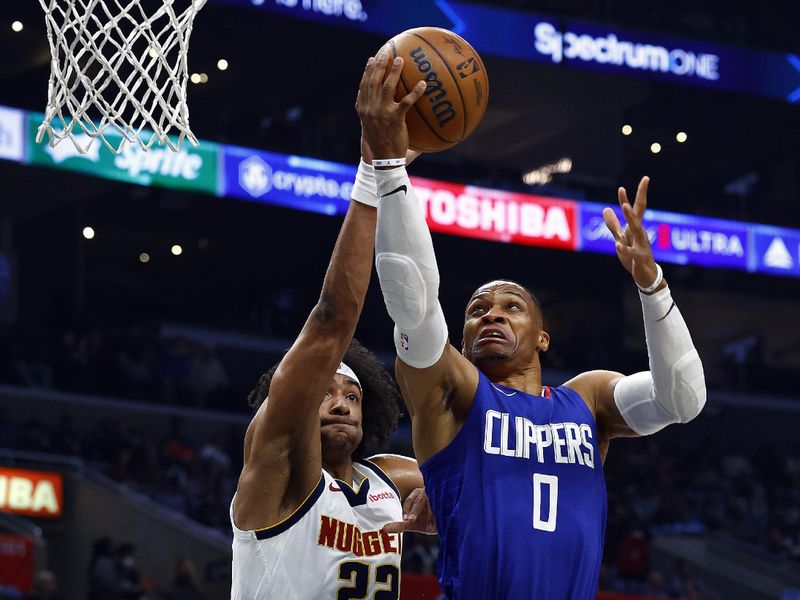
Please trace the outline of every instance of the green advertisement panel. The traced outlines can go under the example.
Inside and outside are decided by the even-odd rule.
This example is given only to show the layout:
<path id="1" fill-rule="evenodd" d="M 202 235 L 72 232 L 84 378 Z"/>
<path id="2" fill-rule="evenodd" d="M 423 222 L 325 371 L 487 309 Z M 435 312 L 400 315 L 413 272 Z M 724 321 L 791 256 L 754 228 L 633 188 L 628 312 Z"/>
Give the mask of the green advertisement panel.
<path id="1" fill-rule="evenodd" d="M 176 153 L 165 147 L 153 146 L 146 153 L 136 144 L 127 143 L 119 155 L 114 155 L 100 139 L 95 140 L 86 154 L 80 154 L 70 139 L 64 139 L 55 147 L 49 147 L 46 139 L 38 145 L 35 140 L 38 127 L 44 117 L 40 114 L 28 113 L 28 141 L 31 164 L 54 168 L 87 173 L 94 176 L 127 182 L 140 185 L 192 190 L 216 195 L 218 188 L 218 144 L 202 140 L 197 149 L 188 142 L 183 143 L 181 151 Z M 80 146 L 85 147 L 89 140 L 88 135 L 80 134 L 76 136 Z"/>

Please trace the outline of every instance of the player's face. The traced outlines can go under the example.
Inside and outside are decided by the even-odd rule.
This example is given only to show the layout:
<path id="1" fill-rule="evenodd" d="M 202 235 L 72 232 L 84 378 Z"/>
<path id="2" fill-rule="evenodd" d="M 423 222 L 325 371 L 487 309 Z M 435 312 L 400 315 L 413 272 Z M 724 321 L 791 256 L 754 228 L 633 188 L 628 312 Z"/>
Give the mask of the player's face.
<path id="1" fill-rule="evenodd" d="M 319 410 L 323 448 L 328 447 L 340 449 L 349 449 L 350 453 L 360 444 L 363 434 L 361 425 L 362 419 L 362 390 L 355 381 L 344 375 L 336 374 L 333 379 Z"/>
<path id="2" fill-rule="evenodd" d="M 511 282 L 495 281 L 480 287 L 472 296 L 466 308 L 463 336 L 463 353 L 470 361 L 479 366 L 483 361 L 496 360 L 509 361 L 518 359 L 522 363 L 529 363 L 537 349 L 541 350 L 546 349 L 547 334 L 541 331 L 541 317 L 535 304 L 527 291 L 520 286 Z"/>

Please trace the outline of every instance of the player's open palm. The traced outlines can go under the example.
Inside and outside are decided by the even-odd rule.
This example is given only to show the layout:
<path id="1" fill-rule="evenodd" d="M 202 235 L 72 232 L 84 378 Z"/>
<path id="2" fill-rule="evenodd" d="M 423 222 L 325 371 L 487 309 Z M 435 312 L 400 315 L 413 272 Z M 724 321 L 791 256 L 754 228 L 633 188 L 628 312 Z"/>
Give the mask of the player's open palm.
<path id="1" fill-rule="evenodd" d="M 360 83 L 356 106 L 361 122 L 363 136 L 375 158 L 401 158 L 406 156 L 409 143 L 405 117 L 407 112 L 421 96 L 424 92 L 426 85 L 424 81 L 420 82 L 398 102 L 394 101 L 403 63 L 402 57 L 390 61 L 388 52 L 384 50 L 375 57 L 369 59 Z"/>
<path id="2" fill-rule="evenodd" d="M 647 233 L 643 225 L 643 218 L 647 205 L 647 194 L 649 183 L 649 178 L 644 176 L 639 184 L 634 204 L 630 205 L 625 188 L 620 187 L 618 191 L 618 200 L 622 209 L 626 225 L 622 227 L 615 212 L 610 208 L 605 208 L 603 212 L 603 218 L 615 241 L 615 246 L 618 258 L 627 271 L 632 275 L 637 285 L 641 288 L 647 288 L 654 282 L 657 276 L 657 270 Z"/>

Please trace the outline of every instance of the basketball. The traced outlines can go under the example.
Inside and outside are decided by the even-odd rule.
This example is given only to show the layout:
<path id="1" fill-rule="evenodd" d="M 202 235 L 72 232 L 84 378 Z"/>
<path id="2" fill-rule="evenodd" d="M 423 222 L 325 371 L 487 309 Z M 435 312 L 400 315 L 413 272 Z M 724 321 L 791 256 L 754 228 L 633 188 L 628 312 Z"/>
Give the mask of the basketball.
<path id="1" fill-rule="evenodd" d="M 386 45 L 392 58 L 399 56 L 405 60 L 396 94 L 396 100 L 402 98 L 422 79 L 428 83 L 424 94 L 407 114 L 406 119 L 411 149 L 427 152 L 437 152 L 451 148 L 469 136 L 475 129 L 484 115 L 488 101 L 489 83 L 486 69 L 480 56 L 468 42 L 456 34 L 445 29 L 433 27 L 421 27 L 407 30 L 390 39 Z"/>

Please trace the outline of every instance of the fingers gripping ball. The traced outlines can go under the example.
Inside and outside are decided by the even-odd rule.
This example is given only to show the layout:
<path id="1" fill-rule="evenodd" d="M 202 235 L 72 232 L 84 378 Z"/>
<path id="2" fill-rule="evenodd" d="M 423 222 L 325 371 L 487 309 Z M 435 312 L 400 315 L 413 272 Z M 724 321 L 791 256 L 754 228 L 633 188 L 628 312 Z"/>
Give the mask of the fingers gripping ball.
<path id="1" fill-rule="evenodd" d="M 403 68 L 395 97 L 396 101 L 408 94 L 420 80 L 425 80 L 427 85 L 425 93 L 407 113 L 406 120 L 411 150 L 434 152 L 449 149 L 470 135 L 476 128 L 483 116 L 488 102 L 489 84 L 486 69 L 480 57 L 470 44 L 456 34 L 444 29 L 432 27 L 420 27 L 402 32 L 386 43 L 391 59 L 398 55 L 404 59 Z"/>

